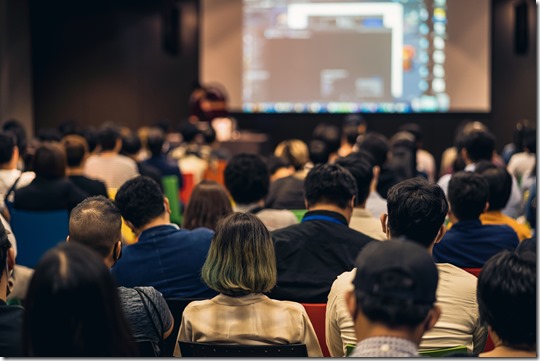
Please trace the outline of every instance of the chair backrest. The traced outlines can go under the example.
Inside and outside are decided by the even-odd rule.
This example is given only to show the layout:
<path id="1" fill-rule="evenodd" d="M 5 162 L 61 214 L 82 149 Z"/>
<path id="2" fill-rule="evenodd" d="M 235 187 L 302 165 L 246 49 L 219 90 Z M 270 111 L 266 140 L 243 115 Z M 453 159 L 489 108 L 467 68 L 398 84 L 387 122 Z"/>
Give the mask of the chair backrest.
<path id="1" fill-rule="evenodd" d="M 169 175 L 161 178 L 164 194 L 168 198 L 171 212 L 170 217 L 171 222 L 176 224 L 181 225 L 182 219 L 180 208 L 179 195 L 179 181 L 177 175 Z"/>
<path id="2" fill-rule="evenodd" d="M 138 356 L 141 357 L 158 357 L 154 348 L 152 341 L 148 341 L 144 340 L 146 341 L 135 341 L 134 343 L 138 351 Z"/>
<path id="3" fill-rule="evenodd" d="M 183 173 L 183 187 L 180 192 L 180 197 L 185 206 L 188 203 L 191 196 L 191 194 L 195 185 L 194 175 L 190 173 Z"/>
<path id="4" fill-rule="evenodd" d="M 322 351 L 324 357 L 330 357 L 330 354 L 326 344 L 325 324 L 326 316 L 326 304 L 322 303 L 320 304 L 316 304 L 302 303 L 308 315 L 313 326 Z"/>
<path id="5" fill-rule="evenodd" d="M 121 230 L 122 236 L 124 240 L 127 244 L 132 244 L 137 242 L 138 240 L 134 233 L 133 232 L 127 225 L 123 217 L 122 218 L 122 225 Z M 118 188 L 108 188 L 107 190 L 109 198 L 114 201 Z"/>
<path id="6" fill-rule="evenodd" d="M 466 353 L 467 351 L 467 347 L 463 345 L 459 345 L 461 346 L 456 346 L 452 347 L 436 349 L 423 350 L 419 351 L 418 352 L 420 356 L 431 357 L 443 357 L 452 353 Z"/>
<path id="7" fill-rule="evenodd" d="M 216 182 L 224 186 L 224 171 L 226 167 L 227 163 L 225 160 L 218 159 L 218 160 L 214 162 L 210 162 L 208 167 L 205 172 L 203 176 L 203 179 L 207 180 L 211 180 Z"/>
<path id="8" fill-rule="evenodd" d="M 182 319 L 182 315 L 184 310 L 190 302 L 202 299 L 166 299 L 167 304 L 172 315 L 174 320 L 173 330 L 168 338 L 164 340 L 163 347 L 164 348 L 162 354 L 165 357 L 172 357 L 176 343 L 178 333 L 180 325 Z"/>
<path id="9" fill-rule="evenodd" d="M 305 344 L 270 345 L 232 345 L 222 344 L 200 343 L 187 342 L 179 341 L 180 350 L 183 357 L 307 357 L 307 349 Z"/>
<path id="10" fill-rule="evenodd" d="M 304 215 L 307 211 L 306 209 L 301 209 L 299 210 L 291 210 L 291 211 L 297 218 L 299 222 L 301 222 Z"/>
<path id="11" fill-rule="evenodd" d="M 17 240 L 17 264 L 29 267 L 34 268 L 45 252 L 60 243 L 65 241 L 68 234 L 69 215 L 67 210 L 47 211 L 28 211 L 10 208 L 11 220 L 10 224 L 13 232 Z"/>
<path id="12" fill-rule="evenodd" d="M 477 277 L 478 277 L 479 274 L 482 268 L 463 268 L 463 270 Z"/>

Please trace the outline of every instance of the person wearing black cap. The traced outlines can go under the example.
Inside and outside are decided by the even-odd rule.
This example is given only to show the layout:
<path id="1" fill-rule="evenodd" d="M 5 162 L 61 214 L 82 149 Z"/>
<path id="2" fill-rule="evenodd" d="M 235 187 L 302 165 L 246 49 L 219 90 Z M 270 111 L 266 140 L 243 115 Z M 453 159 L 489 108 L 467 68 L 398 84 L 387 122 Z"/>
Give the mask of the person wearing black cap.
<path id="1" fill-rule="evenodd" d="M 353 281 L 354 289 L 347 293 L 346 302 L 355 324 L 355 330 L 358 343 L 350 357 L 418 357 L 418 347 L 425 332 L 433 328 L 441 313 L 440 308 L 435 304 L 438 279 L 437 268 L 428 252 L 418 244 L 404 240 L 396 239 L 385 242 L 371 242 L 361 251 L 356 260 L 357 273 Z"/>

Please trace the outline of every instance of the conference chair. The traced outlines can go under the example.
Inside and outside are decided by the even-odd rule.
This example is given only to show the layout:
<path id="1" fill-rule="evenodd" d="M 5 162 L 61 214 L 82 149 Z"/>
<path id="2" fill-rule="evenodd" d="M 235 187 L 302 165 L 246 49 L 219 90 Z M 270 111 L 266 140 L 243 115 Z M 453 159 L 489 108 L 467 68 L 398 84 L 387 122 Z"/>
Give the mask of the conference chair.
<path id="1" fill-rule="evenodd" d="M 186 342 L 178 341 L 182 357 L 307 357 L 307 349 L 305 344 L 268 345 L 235 345 Z"/>
<path id="2" fill-rule="evenodd" d="M 157 357 L 159 356 L 156 352 L 152 343 L 152 341 L 147 340 L 149 341 L 144 340 L 146 341 L 135 341 L 134 344 L 138 351 L 138 356 L 147 358 L 152 357 Z"/>
<path id="3" fill-rule="evenodd" d="M 302 209 L 300 210 L 291 210 L 291 211 L 297 218 L 299 222 L 301 222 L 303 217 L 307 211 L 306 209 Z"/>
<path id="4" fill-rule="evenodd" d="M 191 196 L 191 194 L 195 186 L 195 184 L 194 175 L 190 173 L 183 173 L 183 181 L 184 181 L 182 189 L 180 191 L 180 197 L 184 205 L 187 205 Z"/>
<path id="5" fill-rule="evenodd" d="M 327 305 L 323 303 L 319 304 L 302 303 L 314 328 L 320 346 L 324 357 L 331 357 L 326 343 L 326 332 L 325 328 L 326 316 L 326 307 Z"/>
<path id="6" fill-rule="evenodd" d="M 203 299 L 199 298 L 191 298 L 180 298 L 176 299 L 166 299 L 166 302 L 173 317 L 174 322 L 173 329 L 171 333 L 168 338 L 164 340 L 162 354 L 165 357 L 172 357 L 176 343 L 179 329 L 182 318 L 182 315 L 184 310 L 190 302 Z"/>
<path id="7" fill-rule="evenodd" d="M 461 268 L 465 271 L 477 277 L 478 277 L 479 274 L 482 268 Z"/>
<path id="8" fill-rule="evenodd" d="M 68 234 L 69 215 L 67 210 L 47 211 L 29 211 L 16 209 L 10 206 L 11 221 L 10 224 L 13 232 L 17 240 L 17 254 L 16 263 L 27 267 L 34 268 L 44 253 L 58 244 L 65 241 Z"/>

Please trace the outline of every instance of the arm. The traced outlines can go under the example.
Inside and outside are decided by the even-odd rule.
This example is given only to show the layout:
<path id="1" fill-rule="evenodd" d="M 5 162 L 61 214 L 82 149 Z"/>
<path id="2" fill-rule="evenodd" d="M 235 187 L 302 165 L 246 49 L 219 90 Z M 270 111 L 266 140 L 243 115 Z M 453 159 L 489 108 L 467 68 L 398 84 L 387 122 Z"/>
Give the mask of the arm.
<path id="1" fill-rule="evenodd" d="M 166 339 L 172 332 L 174 324 L 174 320 L 167 304 L 161 293 L 153 288 L 151 288 L 152 296 L 157 308 L 157 310 L 159 313 L 157 316 L 161 318 L 161 321 L 163 325 L 163 330 L 161 330 L 163 334 L 163 339 Z"/>

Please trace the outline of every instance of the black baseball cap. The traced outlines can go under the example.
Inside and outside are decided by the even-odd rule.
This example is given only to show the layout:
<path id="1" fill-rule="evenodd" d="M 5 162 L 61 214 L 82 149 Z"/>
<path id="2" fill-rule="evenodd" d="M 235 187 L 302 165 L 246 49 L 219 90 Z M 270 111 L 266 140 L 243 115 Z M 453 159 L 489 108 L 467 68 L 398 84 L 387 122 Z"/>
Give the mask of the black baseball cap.
<path id="1" fill-rule="evenodd" d="M 389 241 L 372 242 L 365 246 L 356 259 L 357 272 L 354 281 L 355 291 L 358 296 L 366 295 L 383 300 L 389 300 L 406 304 L 431 305 L 436 301 L 436 292 L 438 281 L 438 271 L 432 257 L 427 250 L 414 242 L 403 239 L 394 239 Z"/>

